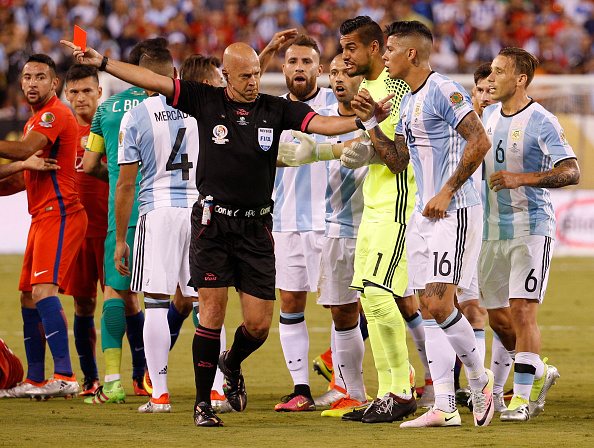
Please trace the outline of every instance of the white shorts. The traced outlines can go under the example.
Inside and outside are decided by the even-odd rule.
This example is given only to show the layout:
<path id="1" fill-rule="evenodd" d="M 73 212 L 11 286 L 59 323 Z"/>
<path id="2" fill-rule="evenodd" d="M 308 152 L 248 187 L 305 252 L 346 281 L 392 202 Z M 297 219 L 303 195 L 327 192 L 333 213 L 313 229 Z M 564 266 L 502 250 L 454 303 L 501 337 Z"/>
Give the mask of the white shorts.
<path id="1" fill-rule="evenodd" d="M 467 288 L 458 287 L 456 291 L 458 303 L 462 303 L 471 300 L 478 300 L 480 294 L 478 280 L 478 267 L 474 273 L 471 282 L 470 286 Z"/>
<path id="2" fill-rule="evenodd" d="M 131 286 L 132 291 L 147 293 L 173 295 L 179 283 L 183 296 L 196 298 L 197 294 L 193 287 L 187 286 L 190 278 L 189 267 L 189 248 L 191 236 L 191 208 L 171 207 L 162 207 L 151 211 L 139 218 L 135 236 L 133 266 Z"/>
<path id="3" fill-rule="evenodd" d="M 409 286 L 416 290 L 424 289 L 428 283 L 438 283 L 455 284 L 462 288 L 469 288 L 476 270 L 481 243 L 482 231 L 482 205 L 477 205 L 448 212 L 445 218 L 437 220 L 424 217 L 415 209 L 407 226 L 406 239 Z"/>
<path id="4" fill-rule="evenodd" d="M 286 291 L 301 291 L 316 292 L 318 288 L 324 231 L 308 231 L 304 232 L 272 232 L 275 244 L 276 272 L 276 287 Z"/>
<path id="5" fill-rule="evenodd" d="M 554 242 L 552 238 L 539 235 L 529 235 L 505 240 L 483 241 L 479 261 L 479 280 L 481 292 L 479 304 L 488 309 L 497 309 L 509 306 L 509 298 L 534 299 L 542 303 L 547 285 Z"/>
<path id="6" fill-rule="evenodd" d="M 354 273 L 354 262 L 356 242 L 356 238 L 331 238 L 325 237 L 323 243 L 321 271 L 320 274 L 320 291 L 317 298 L 317 304 L 324 305 L 344 305 L 357 302 L 360 292 L 349 289 Z"/>

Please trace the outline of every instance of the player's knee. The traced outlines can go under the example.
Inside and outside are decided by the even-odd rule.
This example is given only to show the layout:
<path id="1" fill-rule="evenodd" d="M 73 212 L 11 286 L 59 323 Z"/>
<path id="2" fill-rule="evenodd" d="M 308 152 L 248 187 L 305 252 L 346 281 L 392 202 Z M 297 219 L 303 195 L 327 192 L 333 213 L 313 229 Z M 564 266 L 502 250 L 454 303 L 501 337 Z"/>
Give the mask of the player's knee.
<path id="1" fill-rule="evenodd" d="M 331 306 L 331 312 L 333 321 L 337 329 L 343 329 L 352 327 L 357 325 L 358 320 L 359 316 L 359 312 L 358 303 L 356 302 L 351 304 Z"/>

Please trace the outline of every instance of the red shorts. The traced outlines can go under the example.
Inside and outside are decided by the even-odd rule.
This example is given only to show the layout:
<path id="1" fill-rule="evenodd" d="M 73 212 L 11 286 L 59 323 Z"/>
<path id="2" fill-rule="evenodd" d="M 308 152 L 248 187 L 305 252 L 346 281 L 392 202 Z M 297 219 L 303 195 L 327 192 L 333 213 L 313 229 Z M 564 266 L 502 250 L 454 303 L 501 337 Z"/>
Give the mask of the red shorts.
<path id="1" fill-rule="evenodd" d="M 32 285 L 39 284 L 57 284 L 62 292 L 65 288 L 66 283 L 65 279 L 70 278 L 70 272 L 74 267 L 75 261 L 85 235 L 87 226 L 87 217 L 85 211 L 82 209 L 66 216 L 52 215 L 32 222 L 28 236 L 27 243 L 19 285 L 19 290 L 25 292 L 32 291 Z"/>
<path id="2" fill-rule="evenodd" d="M 20 360 L 8 347 L 2 339 L 0 339 L 0 389 L 7 389 L 13 387 L 22 381 L 23 377 L 23 367 Z"/>
<path id="3" fill-rule="evenodd" d="M 84 238 L 73 269 L 70 276 L 66 280 L 65 294 L 78 297 L 97 297 L 97 282 L 100 281 L 102 290 L 104 287 L 104 278 L 103 261 L 105 246 L 105 237 L 97 237 L 93 238 Z"/>

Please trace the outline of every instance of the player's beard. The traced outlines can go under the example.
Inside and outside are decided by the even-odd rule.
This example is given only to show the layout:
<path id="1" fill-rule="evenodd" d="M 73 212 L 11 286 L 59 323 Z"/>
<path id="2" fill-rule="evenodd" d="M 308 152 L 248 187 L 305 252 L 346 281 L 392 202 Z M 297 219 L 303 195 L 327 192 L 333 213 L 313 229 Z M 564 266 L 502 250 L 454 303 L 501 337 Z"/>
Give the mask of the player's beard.
<path id="1" fill-rule="evenodd" d="M 25 95 L 25 99 L 29 105 L 34 106 L 32 105 L 42 104 L 46 101 L 50 93 L 48 92 L 46 95 L 42 96 L 38 93 L 37 99 L 35 100 L 30 100 L 28 95 Z"/>
<path id="2" fill-rule="evenodd" d="M 308 78 L 304 76 L 305 80 L 305 83 L 297 85 L 294 80 L 286 76 L 286 83 L 290 93 L 294 95 L 297 99 L 303 100 L 307 98 L 314 90 L 316 85 L 316 77 Z"/>

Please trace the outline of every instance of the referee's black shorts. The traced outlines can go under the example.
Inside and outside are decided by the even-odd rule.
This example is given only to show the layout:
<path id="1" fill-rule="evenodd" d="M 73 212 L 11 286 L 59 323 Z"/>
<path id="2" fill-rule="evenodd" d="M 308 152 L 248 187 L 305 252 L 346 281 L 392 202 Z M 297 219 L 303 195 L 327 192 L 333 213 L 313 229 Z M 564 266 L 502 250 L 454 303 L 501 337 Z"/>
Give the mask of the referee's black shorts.
<path id="1" fill-rule="evenodd" d="M 191 285 L 197 288 L 213 288 L 233 286 L 237 289 L 261 299 L 275 300 L 275 269 L 274 246 L 272 235 L 272 218 L 271 214 L 256 218 L 235 218 L 212 212 L 211 222 L 209 226 L 202 225 L 202 204 L 195 202 L 192 214 L 192 237 L 190 247 L 190 263 Z"/>

